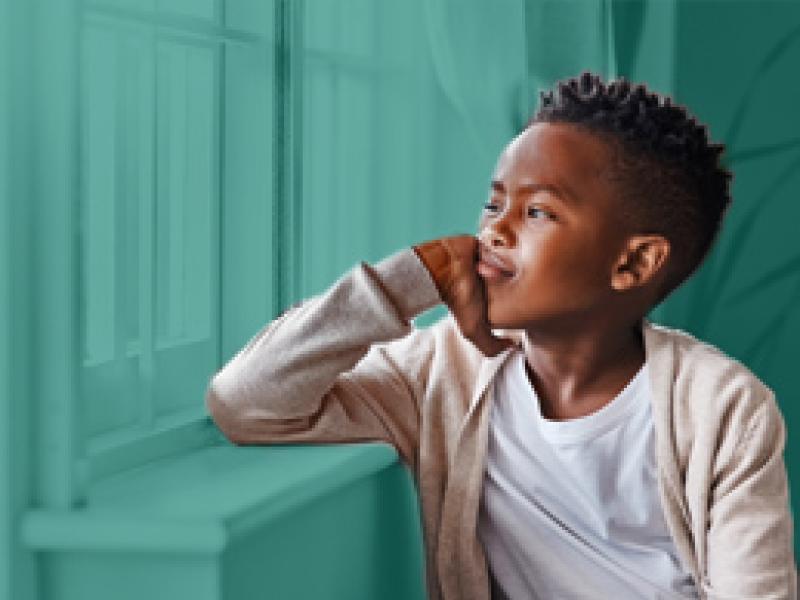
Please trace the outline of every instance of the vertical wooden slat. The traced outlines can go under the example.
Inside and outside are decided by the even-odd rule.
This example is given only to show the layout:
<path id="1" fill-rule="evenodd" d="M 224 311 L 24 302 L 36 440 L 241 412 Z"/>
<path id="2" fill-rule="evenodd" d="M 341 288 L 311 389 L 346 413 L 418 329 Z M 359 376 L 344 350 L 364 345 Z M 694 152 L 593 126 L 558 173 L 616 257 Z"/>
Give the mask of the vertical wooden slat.
<path id="1" fill-rule="evenodd" d="M 82 86 L 84 122 L 83 152 L 81 156 L 82 181 L 83 255 L 86 261 L 84 270 L 86 330 L 86 357 L 92 365 L 113 360 L 116 334 L 115 308 L 116 304 L 114 246 L 116 236 L 115 217 L 115 202 L 118 190 L 117 121 L 115 111 L 117 88 L 113 83 L 116 71 L 116 48 L 110 35 L 106 32 L 86 27 L 83 36 L 83 52 L 87 67 L 82 71 L 86 78 Z"/>
<path id="2" fill-rule="evenodd" d="M 35 314 L 31 302 L 32 266 L 29 248 L 32 232 L 29 182 L 31 171 L 31 143 L 29 126 L 32 119 L 30 102 L 31 92 L 31 5 L 11 0 L 0 0 L 0 333 L 0 419 L 0 598 L 36 598 L 36 564 L 32 553 L 22 546 L 17 525 L 29 504 L 36 475 L 32 452 L 35 446 L 33 419 L 37 418 L 31 399 L 30 381 L 35 375 L 29 358 L 32 349 L 31 328 Z"/>
<path id="3" fill-rule="evenodd" d="M 209 210 L 209 241 L 210 257 L 209 271 L 211 295 L 208 333 L 214 341 L 215 365 L 219 365 L 223 343 L 222 296 L 223 234 L 224 220 L 224 182 L 226 163 L 226 147 L 224 142 L 226 130 L 226 85 L 227 77 L 226 44 L 220 44 L 215 59 L 215 71 L 214 102 L 212 116 L 217 122 L 213 132 L 212 148 L 216 153 L 212 158 L 212 169 L 216 167 L 214 184 L 212 190 L 212 201 Z M 217 7 L 218 22 L 222 25 L 227 24 L 226 3 L 222 0 L 218 0 Z"/>
<path id="4" fill-rule="evenodd" d="M 292 276 L 293 295 L 295 303 L 303 297 L 301 286 L 302 276 L 301 266 L 303 253 L 306 246 L 302 220 L 304 199 L 303 168 L 303 101 L 304 93 L 303 84 L 304 78 L 303 74 L 304 64 L 302 49 L 304 45 L 303 23 L 304 5 L 306 0 L 285 0 L 291 8 L 291 12 L 288 27 L 290 34 L 291 47 L 290 62 L 292 75 L 290 81 L 291 86 L 290 115 L 291 137 L 290 145 L 291 155 L 291 173 L 292 235 L 291 241 L 293 245 Z"/>
<path id="5" fill-rule="evenodd" d="M 10 133 L 9 122 L 12 114 L 9 100 L 11 87 L 10 74 L 12 66 L 9 56 L 13 55 L 14 46 L 11 40 L 11 31 L 8 25 L 11 17 L 7 1 L 0 0 L 0 331 L 5 332 L 0 338 L 0 490 L 11 490 L 14 486 L 13 465 L 12 458 L 18 453 L 12 442 L 14 407 L 11 401 L 17 381 L 12 364 L 11 336 L 12 330 L 11 312 L 12 308 L 12 222 L 13 214 L 10 200 L 13 196 L 12 187 L 9 181 Z M 14 499 L 8 491 L 0 494 L 0 597 L 10 597 L 11 589 L 12 563 L 15 545 L 10 534 L 13 525 L 16 510 Z"/>
<path id="6" fill-rule="evenodd" d="M 142 88 L 140 128 L 141 149 L 137 158 L 139 180 L 140 234 L 139 242 L 140 264 L 138 283 L 139 307 L 139 343 L 140 411 L 139 422 L 145 429 L 152 426 L 155 412 L 153 387 L 155 376 L 154 344 L 155 340 L 155 267 L 156 213 L 158 164 L 157 145 L 157 112 L 158 92 L 156 35 L 153 28 L 148 28 L 144 34 L 145 56 L 140 84 Z"/>
<path id="7" fill-rule="evenodd" d="M 303 47 L 302 24 L 303 0 L 275 0 L 276 45 L 275 68 L 275 141 L 274 192 L 275 212 L 273 238 L 276 263 L 273 281 L 276 291 L 277 306 L 272 309 L 276 316 L 291 304 L 301 299 L 303 237 L 302 230 L 302 53 L 297 51 Z"/>
<path id="8" fill-rule="evenodd" d="M 76 417 L 77 390 L 75 377 L 79 358 L 77 260 L 77 134 L 76 127 L 77 101 L 76 67 L 77 61 L 77 9 L 74 1 L 39 0 L 34 10 L 34 92 L 32 96 L 36 115 L 33 138 L 34 144 L 33 204 L 36 227 L 33 249 L 33 304 L 36 316 L 33 331 L 36 376 L 33 391 L 36 400 L 38 444 L 38 471 L 36 499 L 40 506 L 67 509 L 81 497 L 74 472 L 79 429 Z"/>
<path id="9" fill-rule="evenodd" d="M 129 197 L 129 184 L 127 173 L 129 158 L 127 150 L 127 109 L 129 101 L 128 76 L 128 64 L 124 43 L 124 36 L 117 34 L 110 43 L 113 48 L 114 59 L 110 81 L 102 82 L 113 90 L 112 118 L 114 126 L 112 142 L 114 155 L 112 196 L 98 198 L 98 204 L 111 206 L 112 213 L 111 222 L 108 231 L 111 239 L 103 260 L 110 262 L 111 298 L 106 298 L 105 302 L 111 307 L 113 326 L 112 342 L 113 348 L 112 363 L 124 364 L 127 353 L 127 329 L 126 325 L 127 301 L 125 292 L 127 272 L 125 238 L 129 234 L 126 207 Z M 91 232 L 95 236 L 100 233 L 99 227 Z"/>
<path id="10" fill-rule="evenodd" d="M 82 178 L 81 191 L 77 203 L 82 225 L 81 240 L 82 255 L 80 284 L 83 303 L 78 330 L 86 335 L 85 351 L 87 355 L 79 371 L 82 439 L 123 427 L 135 425 L 137 418 L 136 340 L 130 340 L 131 328 L 128 304 L 134 307 L 138 303 L 134 295 L 137 236 L 135 170 L 137 159 L 135 150 L 137 94 L 130 93 L 137 86 L 132 70 L 137 38 L 134 30 L 109 27 L 106 23 L 84 20 L 82 30 L 80 119 L 82 135 L 79 161 Z"/>
<path id="11" fill-rule="evenodd" d="M 163 209 L 164 222 L 159 223 L 164 243 L 159 258 L 166 266 L 159 290 L 162 294 L 163 324 L 161 341 L 171 344 L 180 337 L 182 317 L 180 310 L 180 299 L 183 294 L 184 265 L 183 256 L 184 239 L 183 230 L 183 205 L 185 201 L 186 155 L 186 102 L 187 98 L 186 81 L 186 50 L 170 47 L 168 52 L 171 76 L 165 80 L 169 88 L 165 126 L 166 136 L 165 145 L 160 148 L 159 156 L 169 155 L 169 172 L 166 181 L 166 194 L 157 200 Z"/>
<path id="12" fill-rule="evenodd" d="M 278 111 L 276 107 L 276 30 L 274 1 L 254 3 L 232 2 L 226 7 L 226 22 L 228 26 L 251 31 L 259 35 L 262 43 L 251 47 L 226 43 L 220 105 L 222 109 L 220 159 L 220 178 L 222 189 L 220 217 L 220 250 L 221 264 L 219 278 L 221 348 L 219 366 L 233 355 L 273 316 L 278 305 L 275 231 L 281 228 L 277 226 L 275 169 L 281 164 L 275 153 L 281 149 L 273 124 Z"/>
<path id="13" fill-rule="evenodd" d="M 286 219 L 286 203 L 284 199 L 286 193 L 285 150 L 287 134 L 285 124 L 286 101 L 285 97 L 288 80 L 287 51 L 286 47 L 284 17 L 286 6 L 284 0 L 275 0 L 275 56 L 274 60 L 275 86 L 273 152 L 273 206 L 272 239 L 274 259 L 272 277 L 272 287 L 275 291 L 275 305 L 272 309 L 272 314 L 277 315 L 288 305 L 284 277 L 286 254 L 283 242 Z"/>
<path id="14" fill-rule="evenodd" d="M 155 319 L 154 336 L 154 347 L 157 348 L 163 337 L 168 316 L 164 304 L 164 295 L 168 292 L 169 270 L 168 237 L 168 213 L 165 209 L 170 198 L 169 185 L 174 167 L 172 163 L 173 157 L 169 152 L 169 126 L 171 83 L 173 67 L 170 55 L 158 37 L 156 43 L 156 75 L 157 85 L 156 130 L 156 144 L 155 153 L 158 163 L 155 205 L 154 236 L 155 269 L 154 290 L 155 294 L 154 315 Z"/>
<path id="15" fill-rule="evenodd" d="M 182 320 L 181 340 L 188 342 L 206 339 L 211 335 L 211 309 L 216 291 L 211 284 L 217 252 L 213 246 L 214 230 L 219 228 L 219 223 L 215 218 L 219 191 L 218 132 L 219 128 L 220 44 L 186 46 L 186 125 L 185 150 L 186 160 L 182 224 L 184 239 L 182 260 L 184 284 L 180 300 Z"/>

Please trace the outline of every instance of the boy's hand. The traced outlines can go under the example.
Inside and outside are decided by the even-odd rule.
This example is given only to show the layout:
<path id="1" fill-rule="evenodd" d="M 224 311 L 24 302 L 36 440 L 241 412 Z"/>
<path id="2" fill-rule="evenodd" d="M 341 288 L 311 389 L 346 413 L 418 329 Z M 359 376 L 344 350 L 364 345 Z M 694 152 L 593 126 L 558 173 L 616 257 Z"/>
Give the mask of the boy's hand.
<path id="1" fill-rule="evenodd" d="M 478 260 L 478 239 L 471 235 L 458 235 L 436 239 L 412 246 L 430 273 L 443 300 L 452 313 L 463 335 L 468 339 L 486 356 L 495 356 L 514 343 L 511 340 L 495 336 L 488 321 L 488 311 L 484 281 L 478 274 L 476 269 Z"/>

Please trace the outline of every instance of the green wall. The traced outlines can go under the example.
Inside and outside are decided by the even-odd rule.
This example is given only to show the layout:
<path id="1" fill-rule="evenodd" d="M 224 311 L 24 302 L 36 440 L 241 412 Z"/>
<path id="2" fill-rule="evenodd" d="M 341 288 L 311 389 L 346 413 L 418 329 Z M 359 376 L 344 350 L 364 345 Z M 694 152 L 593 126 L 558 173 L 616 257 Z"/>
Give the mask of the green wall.
<path id="1" fill-rule="evenodd" d="M 789 431 L 785 453 L 795 516 L 800 513 L 800 382 L 794 375 L 800 356 L 794 345 L 800 330 L 800 189 L 800 82 L 796 75 L 800 57 L 800 2 L 732 2 L 722 10 L 718 2 L 681 2 L 677 6 L 675 90 L 677 100 L 693 108 L 710 129 L 713 136 L 727 145 L 727 163 L 734 173 L 732 206 L 715 250 L 698 273 L 666 301 L 660 316 L 663 322 L 686 329 L 742 361 L 775 391 Z M 795 518 L 795 554 L 800 546 L 800 520 Z"/>
<path id="2" fill-rule="evenodd" d="M 39 575 L 51 512 L 92 508 L 93 493 L 115 477 L 175 456 L 191 456 L 219 443 L 201 403 L 208 377 L 264 324 L 294 302 L 320 292 L 359 260 L 374 261 L 421 240 L 474 231 L 496 157 L 535 107 L 540 89 L 584 69 L 641 80 L 689 107 L 728 148 L 727 160 L 734 171 L 734 201 L 719 242 L 703 268 L 651 314 L 653 320 L 688 330 L 743 361 L 775 390 L 790 432 L 786 451 L 795 513 L 800 505 L 800 383 L 792 374 L 797 355 L 791 344 L 800 332 L 800 212 L 796 200 L 800 185 L 800 87 L 794 74 L 800 59 L 800 3 L 751 1 L 411 0 L 204 0 L 0 0 L 0 329 L 0 591 L 0 598 L 51 598 Z M 417 319 L 425 327 L 446 313 L 441 305 Z M 36 512 L 28 548 L 19 524 Z"/>

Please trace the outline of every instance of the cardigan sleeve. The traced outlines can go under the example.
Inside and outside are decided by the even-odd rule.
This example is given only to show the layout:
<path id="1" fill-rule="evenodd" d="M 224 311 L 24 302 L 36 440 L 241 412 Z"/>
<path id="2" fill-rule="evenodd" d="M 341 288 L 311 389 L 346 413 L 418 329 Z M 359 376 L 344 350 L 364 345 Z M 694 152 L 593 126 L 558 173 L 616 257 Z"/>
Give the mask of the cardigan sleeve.
<path id="1" fill-rule="evenodd" d="M 432 332 L 414 327 L 413 317 L 441 302 L 439 293 L 425 265 L 411 248 L 405 248 L 374 265 L 364 262 L 357 264 L 322 293 L 292 307 L 263 328 L 210 379 L 206 394 L 206 407 L 218 427 L 232 443 L 247 444 L 385 441 L 395 446 L 403 460 L 414 468 L 418 442 L 420 405 L 425 374 L 433 347 Z"/>
<path id="2" fill-rule="evenodd" d="M 786 437 L 786 427 L 772 391 L 767 389 L 766 396 L 751 413 L 741 430 L 742 434 L 730 453 L 718 463 L 710 507 L 708 531 L 707 567 L 704 587 L 708 600 L 738 599 L 779 600 L 797 600 L 797 574 L 793 548 L 793 519 L 790 511 L 787 475 L 783 457 Z"/>

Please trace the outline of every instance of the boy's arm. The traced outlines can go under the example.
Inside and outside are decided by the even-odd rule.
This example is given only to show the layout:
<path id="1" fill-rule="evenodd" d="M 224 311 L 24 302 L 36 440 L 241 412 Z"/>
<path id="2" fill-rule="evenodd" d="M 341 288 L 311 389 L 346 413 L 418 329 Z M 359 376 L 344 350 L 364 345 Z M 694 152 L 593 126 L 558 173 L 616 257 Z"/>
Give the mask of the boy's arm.
<path id="1" fill-rule="evenodd" d="M 744 433 L 731 445 L 732 451 L 721 451 L 715 470 L 709 512 L 707 558 L 707 577 L 704 587 L 709 600 L 734 599 L 797 600 L 797 574 L 793 549 L 793 522 L 789 504 L 787 475 L 783 457 L 786 437 L 786 428 L 772 391 L 768 390 L 767 397 L 755 407 L 739 431 Z M 722 441 L 721 450 L 728 445 Z"/>
<path id="2" fill-rule="evenodd" d="M 235 444 L 251 444 L 291 442 L 342 442 L 366 440 L 383 440 L 395 445 L 405 462 L 413 466 L 418 441 L 419 411 L 426 368 L 433 350 L 430 331 L 416 328 L 409 322 L 414 316 L 442 302 L 433 278 L 415 250 L 407 247 L 373 266 L 363 261 L 342 276 L 323 293 L 299 303 L 265 326 L 210 380 L 206 396 L 206 407 L 223 433 Z"/>

